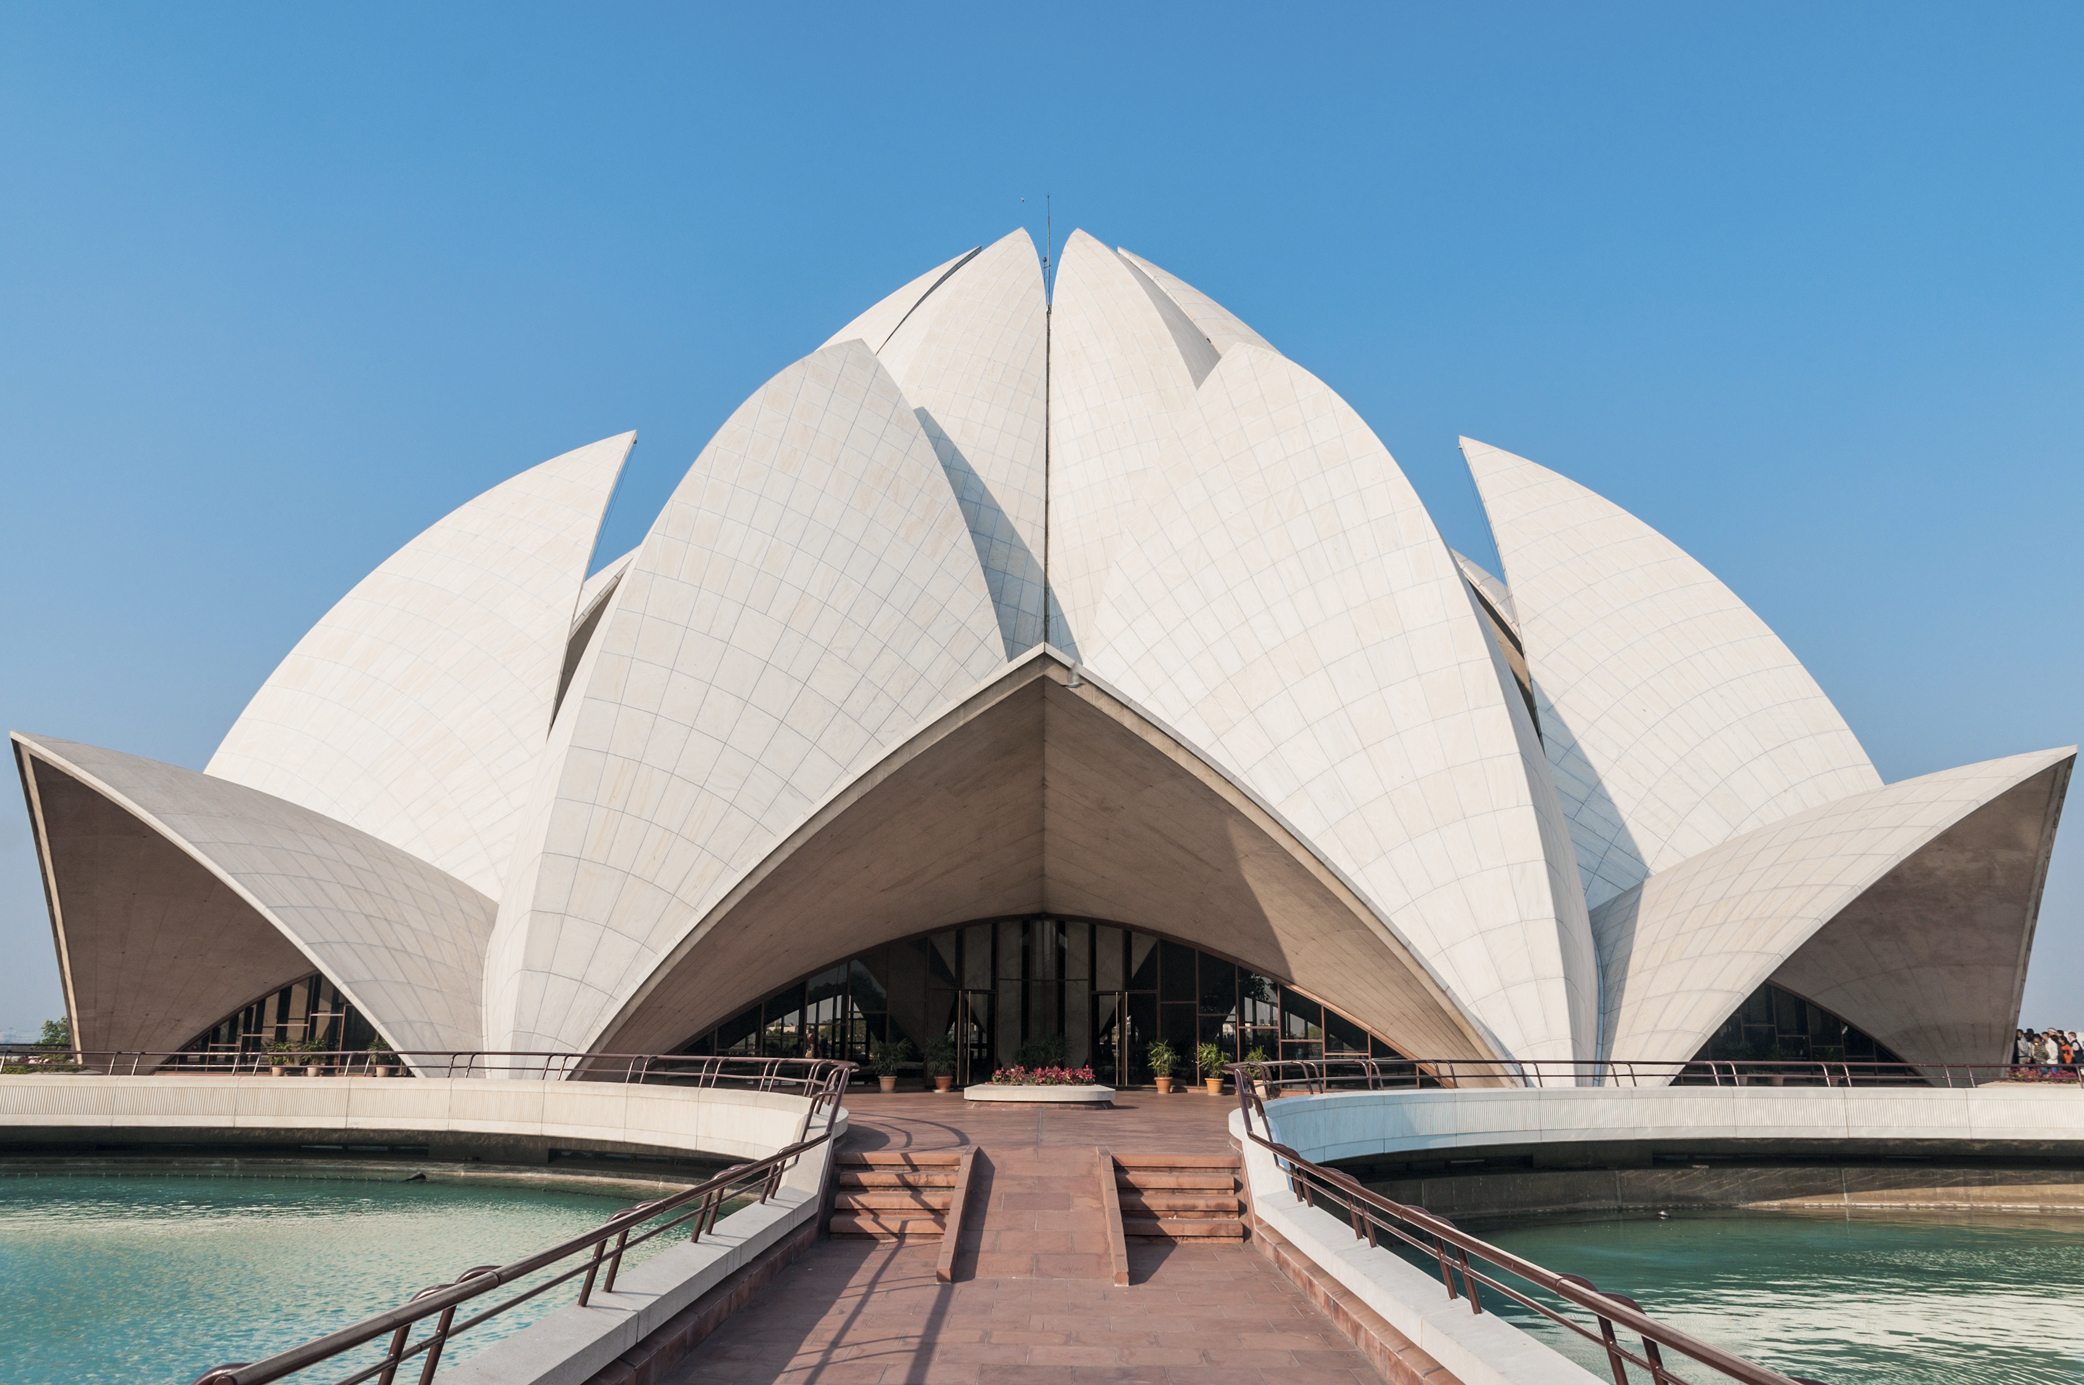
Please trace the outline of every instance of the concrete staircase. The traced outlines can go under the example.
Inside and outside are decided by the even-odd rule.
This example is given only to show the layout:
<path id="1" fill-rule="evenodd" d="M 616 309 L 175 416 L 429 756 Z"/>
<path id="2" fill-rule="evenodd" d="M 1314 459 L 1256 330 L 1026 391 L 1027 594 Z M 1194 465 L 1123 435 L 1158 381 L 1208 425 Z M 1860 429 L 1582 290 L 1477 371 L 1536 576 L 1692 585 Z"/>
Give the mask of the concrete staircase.
<path id="1" fill-rule="evenodd" d="M 1239 1189 L 1240 1161 L 1236 1155 L 1168 1155 L 1113 1154 L 1123 1236 L 1130 1239 L 1207 1243 L 1241 1243 L 1247 1235 Z"/>
<path id="2" fill-rule="evenodd" d="M 829 1233 L 833 1238 L 938 1241 L 946 1234 L 948 1213 L 955 1195 L 961 1150 L 913 1153 L 841 1152 L 836 1164 Z"/>

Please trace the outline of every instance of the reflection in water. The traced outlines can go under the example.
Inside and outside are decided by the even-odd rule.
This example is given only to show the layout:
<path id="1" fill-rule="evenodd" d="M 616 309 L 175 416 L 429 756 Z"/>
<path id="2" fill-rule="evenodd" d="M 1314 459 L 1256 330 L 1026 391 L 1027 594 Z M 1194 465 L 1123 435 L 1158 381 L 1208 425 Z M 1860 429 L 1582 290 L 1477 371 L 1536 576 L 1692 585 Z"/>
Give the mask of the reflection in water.
<path id="1" fill-rule="evenodd" d="M 1674 1211 L 1670 1215 L 1596 1220 L 1549 1218 L 1467 1227 L 1472 1233 L 1556 1271 L 1583 1274 L 1603 1289 L 1629 1294 L 1660 1320 L 1775 1369 L 1840 1385 L 2068 1385 L 2084 1381 L 2084 1217 L 2049 1215 L 1968 1216 L 1858 1213 L 1848 1216 L 1766 1211 Z M 1607 1379 L 1605 1356 L 1567 1332 L 1513 1305 L 1513 1321 Z"/>
<path id="2" fill-rule="evenodd" d="M 25 1385 L 188 1385 L 207 1369 L 231 1361 L 254 1361 L 401 1303 L 422 1286 L 450 1281 L 471 1265 L 506 1263 L 598 1225 L 635 1199 L 453 1184 L 253 1178 L 0 1177 L 0 1285 L 6 1286 L 6 1313 L 0 1316 L 0 1382 Z M 557 1289 L 461 1338 L 444 1362 L 462 1358 L 572 1300 L 573 1290 Z M 315 1368 L 293 1378 L 338 1378 L 350 1370 Z M 365 1366 L 381 1354 L 368 1348 L 348 1361 Z"/>

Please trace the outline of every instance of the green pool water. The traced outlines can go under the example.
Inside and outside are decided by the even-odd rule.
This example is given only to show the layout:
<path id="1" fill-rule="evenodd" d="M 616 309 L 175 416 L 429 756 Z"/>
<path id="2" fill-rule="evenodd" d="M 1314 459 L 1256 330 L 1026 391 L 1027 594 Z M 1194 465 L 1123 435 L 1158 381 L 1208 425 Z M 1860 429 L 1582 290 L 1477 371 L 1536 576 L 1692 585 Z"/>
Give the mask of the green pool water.
<path id="1" fill-rule="evenodd" d="M 1700 1211 L 1606 1219 L 1560 1218 L 1467 1224 L 1472 1233 L 1555 1271 L 1581 1274 L 1605 1289 L 1629 1294 L 1655 1317 L 1776 1370 L 1837 1385 L 2051 1385 L 2084 1382 L 2084 1218 L 2068 1216 L 1830 1215 L 1751 1211 Z M 1538 1316 L 1508 1304 L 1505 1316 L 1606 1380 L 1611 1378 L 1604 1354 Z"/>
<path id="2" fill-rule="evenodd" d="M 6 1176 L 0 1187 L 0 1381 L 20 1385 L 189 1385 L 205 1370 L 227 1362 L 257 1360 L 400 1303 L 425 1285 L 449 1281 L 474 1264 L 505 1263 L 595 1226 L 637 1199 L 471 1184 L 272 1177 Z M 467 1335 L 443 1359 L 461 1359 L 571 1301 L 574 1290 L 559 1288 Z M 328 1381 L 350 1373 L 341 1367 L 323 1375 Z"/>

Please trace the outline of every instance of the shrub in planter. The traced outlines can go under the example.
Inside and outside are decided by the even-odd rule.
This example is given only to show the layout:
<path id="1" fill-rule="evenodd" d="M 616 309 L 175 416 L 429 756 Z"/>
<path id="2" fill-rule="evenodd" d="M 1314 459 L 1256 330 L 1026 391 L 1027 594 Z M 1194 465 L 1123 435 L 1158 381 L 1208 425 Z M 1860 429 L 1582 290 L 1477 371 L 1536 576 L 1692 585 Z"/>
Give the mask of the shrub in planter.
<path id="1" fill-rule="evenodd" d="M 266 1044 L 270 1074 L 283 1077 L 290 1068 L 301 1065 L 300 1058 L 304 1046 L 296 1041 L 277 1039 Z"/>
<path id="2" fill-rule="evenodd" d="M 1230 1056 L 1221 1045 L 1213 1042 L 1206 1042 L 1199 1045 L 1197 1052 L 1197 1062 L 1208 1094 L 1220 1095 L 1223 1083 L 1223 1068 L 1230 1061 Z"/>
<path id="3" fill-rule="evenodd" d="M 955 1068 L 956 1048 L 952 1040 L 943 1035 L 931 1039 L 925 1044 L 923 1052 L 923 1065 L 925 1076 L 932 1080 L 935 1091 L 948 1091 L 952 1085 Z"/>
<path id="4" fill-rule="evenodd" d="M 1088 1066 L 1076 1069 L 1059 1066 L 1031 1068 L 1016 1066 L 997 1070 L 990 1081 L 996 1085 L 1040 1086 L 1063 1085 L 1098 1085 L 1094 1070 Z"/>
<path id="5" fill-rule="evenodd" d="M 399 1061 L 396 1052 L 386 1045 L 378 1044 L 370 1047 L 367 1051 L 367 1069 L 374 1075 L 380 1077 L 391 1077 L 397 1072 Z"/>
<path id="6" fill-rule="evenodd" d="M 865 1066 L 868 1072 L 878 1078 L 880 1089 L 885 1092 L 894 1092 L 897 1072 L 902 1065 L 911 1060 L 913 1051 L 910 1041 L 902 1036 L 886 1040 L 871 1040 L 868 1061 Z"/>
<path id="7" fill-rule="evenodd" d="M 1151 1043 L 1146 1050 L 1147 1061 L 1152 1070 L 1159 1094 L 1168 1094 L 1172 1087 L 1172 1074 L 1179 1064 L 1180 1056 L 1170 1044 L 1161 1039 Z"/>

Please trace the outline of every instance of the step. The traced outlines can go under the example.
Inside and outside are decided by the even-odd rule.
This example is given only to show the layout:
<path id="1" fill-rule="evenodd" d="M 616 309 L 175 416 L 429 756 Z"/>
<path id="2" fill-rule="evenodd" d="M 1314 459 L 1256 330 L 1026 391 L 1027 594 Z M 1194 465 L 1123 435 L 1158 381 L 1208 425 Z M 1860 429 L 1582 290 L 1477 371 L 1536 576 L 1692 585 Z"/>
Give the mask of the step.
<path id="1" fill-rule="evenodd" d="M 1125 1214 L 1122 1225 L 1125 1237 L 1149 1239 L 1208 1241 L 1243 1241 L 1245 1233 L 1243 1221 L 1233 1218 L 1131 1218 Z"/>
<path id="2" fill-rule="evenodd" d="M 952 1171 L 930 1170 L 911 1171 L 907 1170 L 843 1169 L 836 1176 L 836 1186 L 851 1188 L 953 1188 L 956 1174 Z"/>
<path id="3" fill-rule="evenodd" d="M 1126 1191 L 1207 1190 L 1227 1193 L 1235 1190 L 1236 1180 L 1233 1174 L 1221 1171 L 1160 1172 L 1147 1170 L 1117 1170 L 1116 1188 Z"/>
<path id="4" fill-rule="evenodd" d="M 1154 1241 L 1243 1241 L 1245 1224 L 1235 1218 L 1191 1218 L 1136 1216 L 1122 1216 L 1121 1221 L 1121 1235 Z"/>
<path id="5" fill-rule="evenodd" d="M 928 1216 L 905 1216 L 899 1213 L 857 1212 L 838 1211 L 832 1214 L 828 1233 L 835 1237 L 864 1237 L 876 1239 L 937 1240 L 942 1238 L 944 1229 L 940 1218 Z"/>
<path id="6" fill-rule="evenodd" d="M 937 1195 L 921 1195 L 898 1189 L 835 1193 L 832 1204 L 835 1210 L 895 1210 L 923 1215 L 945 1213 L 953 1201 L 952 1189 Z"/>
<path id="7" fill-rule="evenodd" d="M 913 1152 L 873 1151 L 845 1151 L 838 1156 L 837 1165 L 842 1168 L 906 1168 L 952 1170 L 960 1164 L 962 1150 Z"/>
<path id="8" fill-rule="evenodd" d="M 1238 1215 L 1242 1205 L 1239 1197 L 1220 1195 L 1184 1195 L 1126 1194 L 1121 1197 L 1120 1205 L 1124 1215 L 1174 1215 L 1203 1214 Z"/>
<path id="9" fill-rule="evenodd" d="M 1234 1173 L 1240 1168 L 1240 1161 L 1236 1155 L 1146 1154 L 1114 1154 L 1114 1160 L 1119 1169 L 1179 1170 L 1200 1169 L 1227 1169 Z"/>

